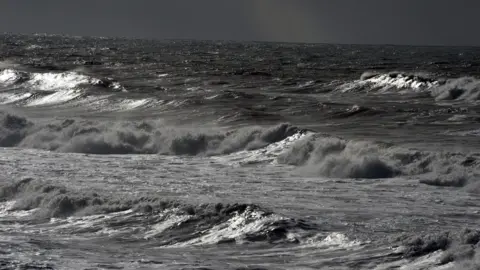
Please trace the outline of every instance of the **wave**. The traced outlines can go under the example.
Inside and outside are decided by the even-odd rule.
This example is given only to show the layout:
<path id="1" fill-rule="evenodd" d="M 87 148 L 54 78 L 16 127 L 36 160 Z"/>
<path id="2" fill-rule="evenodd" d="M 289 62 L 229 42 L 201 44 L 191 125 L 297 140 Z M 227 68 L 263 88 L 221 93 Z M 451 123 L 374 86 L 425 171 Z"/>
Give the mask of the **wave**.
<path id="1" fill-rule="evenodd" d="M 50 124 L 35 123 L 23 117 L 3 112 L 0 130 L 0 147 L 16 147 L 42 149 L 52 151 L 97 154 L 148 154 L 206 156 L 220 156 L 227 162 L 244 164 L 272 162 L 297 166 L 297 170 L 306 175 L 340 178 L 360 178 L 371 179 L 392 178 L 398 176 L 417 176 L 420 182 L 427 185 L 460 187 L 467 186 L 480 174 L 479 156 L 458 153 L 423 151 L 367 141 L 354 141 L 331 137 L 309 132 L 287 124 L 282 124 L 268 127 L 252 126 L 229 130 L 220 128 L 210 129 L 167 126 L 160 122 L 150 121 L 138 122 L 102 122 L 74 119 L 59 120 Z"/>
<path id="2" fill-rule="evenodd" d="M 28 106 L 41 106 L 54 104 L 58 104 L 70 101 L 82 96 L 82 92 L 77 90 L 68 90 L 66 91 L 59 91 L 52 94 L 35 99 L 26 104 Z"/>
<path id="3" fill-rule="evenodd" d="M 387 255 L 390 259 L 388 262 L 377 265 L 376 269 L 453 269 L 478 269 L 480 264 L 478 247 L 480 246 L 480 231 L 465 228 L 453 231 L 431 232 L 416 235 L 406 234 L 393 238 L 394 243 L 393 252 Z"/>
<path id="4" fill-rule="evenodd" d="M 299 132 L 298 128 L 285 124 L 269 127 L 245 127 L 231 131 L 206 129 L 169 127 L 157 122 L 143 122 L 139 123 L 127 122 L 107 123 L 73 119 L 69 119 L 48 124 L 36 124 L 23 117 L 7 113 L 0 113 L 2 124 L 0 128 L 0 147 L 19 147 L 43 149 L 54 151 L 99 154 L 155 154 L 178 155 L 223 155 L 245 150 L 253 150 L 262 148 L 272 143 L 280 141 Z"/>
<path id="5" fill-rule="evenodd" d="M 0 85 L 8 90 L 0 93 L 0 102 L 3 104 L 10 104 L 27 106 L 47 106 L 63 104 L 77 99 L 87 97 L 87 90 L 93 87 L 101 88 L 116 91 L 126 91 L 124 87 L 119 83 L 110 78 L 99 79 L 73 71 L 59 72 L 33 72 L 23 71 L 19 69 L 5 68 L 0 73 Z"/>
<path id="6" fill-rule="evenodd" d="M 339 178 L 358 178 L 373 179 L 390 178 L 398 176 L 415 176 L 419 178 L 421 183 L 430 185 L 463 187 L 476 179 L 480 172 L 480 164 L 477 156 L 467 156 L 463 154 L 447 152 L 434 152 L 413 150 L 390 145 L 364 141 L 351 141 L 338 138 L 326 137 L 319 134 L 311 134 L 297 141 L 277 158 L 279 163 L 299 166 L 299 171 L 305 174 L 319 176 Z"/>
<path id="7" fill-rule="evenodd" d="M 0 93 L 0 103 L 3 104 L 14 104 L 28 99 L 35 95 L 31 93 Z"/>
<path id="8" fill-rule="evenodd" d="M 453 232 L 446 231 L 446 232 L 433 233 L 420 236 L 406 237 L 403 240 L 402 252 L 405 258 L 430 257 L 431 254 L 439 254 L 432 259 L 430 259 L 430 266 L 432 267 L 447 266 L 441 269 L 478 269 L 480 262 L 478 259 L 478 249 L 480 241 L 480 231 L 467 229 L 464 229 Z"/>
<path id="9" fill-rule="evenodd" d="M 359 80 L 341 85 L 337 87 L 337 91 L 345 92 L 360 91 L 379 93 L 386 93 L 390 92 L 399 93 L 428 93 L 438 101 L 452 101 L 456 100 L 467 101 L 476 101 L 480 99 L 480 80 L 473 77 L 466 77 L 443 79 L 445 78 L 434 78 L 425 74 L 412 74 L 395 72 L 389 73 L 383 73 L 365 72 Z"/>
<path id="10" fill-rule="evenodd" d="M 425 74 L 411 74 L 398 72 L 384 73 L 366 72 L 361 75 L 360 80 L 338 86 L 338 90 L 343 92 L 358 91 L 364 91 L 383 92 L 403 90 L 424 91 L 443 84 L 442 80 L 432 78 Z"/>
<path id="11" fill-rule="evenodd" d="M 8 85 L 13 84 L 19 81 L 22 77 L 20 73 L 14 70 L 10 69 L 6 69 L 0 72 L 0 82 Z"/>
<path id="12" fill-rule="evenodd" d="M 132 233 L 136 233 L 135 237 L 158 241 L 158 245 L 168 247 L 175 246 L 208 245 L 235 243 L 239 244 L 253 242 L 284 243 L 297 243 L 306 242 L 319 231 L 318 225 L 299 219 L 288 218 L 274 213 L 254 204 L 225 204 L 219 203 L 192 205 L 177 201 L 166 201 L 157 196 L 130 197 L 126 196 L 111 196 L 85 191 L 68 189 L 68 188 L 29 178 L 10 184 L 0 186 L 0 200 L 5 206 L 1 214 L 27 211 L 37 223 L 48 223 L 49 227 L 41 229 L 72 234 L 97 234 L 108 233 L 110 236 L 128 231 L 130 238 Z"/>
<path id="13" fill-rule="evenodd" d="M 27 88 L 36 90 L 47 91 L 69 90 L 81 88 L 83 86 L 97 86 L 107 88 L 111 88 L 117 90 L 121 90 L 122 86 L 118 83 L 109 78 L 103 79 L 94 78 L 77 72 L 71 71 L 57 73 L 51 72 L 41 73 L 22 71 L 14 69 L 5 69 L 0 72 L 0 83 L 6 85 L 20 85 Z"/>
<path id="14" fill-rule="evenodd" d="M 480 80 L 476 78 L 470 77 L 461 77 L 463 78 L 451 79 L 448 80 L 442 85 L 431 89 L 431 93 L 434 98 L 438 101 L 458 100 L 471 101 L 476 101 L 480 99 Z"/>

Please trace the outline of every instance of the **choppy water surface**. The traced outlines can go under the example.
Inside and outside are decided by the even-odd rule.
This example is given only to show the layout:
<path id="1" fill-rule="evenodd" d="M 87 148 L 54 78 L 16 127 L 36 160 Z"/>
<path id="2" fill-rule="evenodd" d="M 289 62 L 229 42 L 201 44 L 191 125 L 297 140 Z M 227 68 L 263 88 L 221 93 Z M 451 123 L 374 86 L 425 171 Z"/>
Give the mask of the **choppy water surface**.
<path id="1" fill-rule="evenodd" d="M 2 35 L 0 46 L 0 147 L 0 269 L 477 269 L 479 265 L 479 232 L 480 113 L 480 48 L 416 47 L 132 40 L 35 35 L 27 36 Z"/>

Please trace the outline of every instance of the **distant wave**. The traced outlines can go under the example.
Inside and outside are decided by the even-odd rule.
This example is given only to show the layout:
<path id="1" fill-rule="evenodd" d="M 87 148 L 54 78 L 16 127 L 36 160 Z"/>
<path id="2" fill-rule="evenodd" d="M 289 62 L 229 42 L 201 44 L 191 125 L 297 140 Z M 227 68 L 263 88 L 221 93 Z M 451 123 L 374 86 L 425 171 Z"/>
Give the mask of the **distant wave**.
<path id="1" fill-rule="evenodd" d="M 428 93 L 438 101 L 476 101 L 480 99 L 480 79 L 472 77 L 448 78 L 449 79 L 437 78 L 424 74 L 411 74 L 398 72 L 384 73 L 365 72 L 359 80 L 343 84 L 337 87 L 336 91 L 347 92 L 361 92 L 384 93 L 412 93 L 419 92 Z"/>
<path id="2" fill-rule="evenodd" d="M 360 80 L 345 84 L 338 87 L 338 90 L 343 92 L 360 91 L 386 92 L 394 90 L 398 91 L 399 90 L 422 91 L 438 86 L 443 82 L 430 77 L 425 74 L 411 74 L 398 72 L 384 73 L 366 72 L 361 75 Z"/>

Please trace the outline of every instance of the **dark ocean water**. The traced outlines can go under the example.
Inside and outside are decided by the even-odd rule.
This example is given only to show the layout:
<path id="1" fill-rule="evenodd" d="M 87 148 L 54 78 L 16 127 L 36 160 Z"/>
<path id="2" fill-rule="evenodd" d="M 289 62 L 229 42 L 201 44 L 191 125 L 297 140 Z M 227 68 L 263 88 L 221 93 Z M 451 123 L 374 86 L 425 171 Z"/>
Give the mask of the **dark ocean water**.
<path id="1" fill-rule="evenodd" d="M 0 147 L 0 269 L 478 269 L 480 262 L 480 196 L 480 142 L 480 48 L 254 43 L 196 41 L 156 41 L 35 35 L 31 36 L 3 35 L 0 39 Z"/>

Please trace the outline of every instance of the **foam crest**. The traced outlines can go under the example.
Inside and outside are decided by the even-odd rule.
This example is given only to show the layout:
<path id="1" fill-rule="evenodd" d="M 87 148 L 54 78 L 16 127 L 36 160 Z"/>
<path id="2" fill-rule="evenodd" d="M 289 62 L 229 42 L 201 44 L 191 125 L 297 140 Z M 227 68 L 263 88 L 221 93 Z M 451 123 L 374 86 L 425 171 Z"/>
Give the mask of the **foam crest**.
<path id="1" fill-rule="evenodd" d="M 361 75 L 361 79 L 353 82 L 342 85 L 338 89 L 343 92 L 358 91 L 364 90 L 366 91 L 383 92 L 403 90 L 420 91 L 424 91 L 441 84 L 441 82 L 430 78 L 422 74 L 407 74 L 394 72 L 385 74 L 382 74 L 367 72 Z"/>

